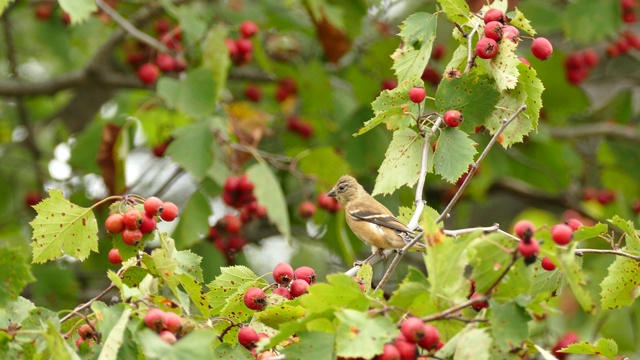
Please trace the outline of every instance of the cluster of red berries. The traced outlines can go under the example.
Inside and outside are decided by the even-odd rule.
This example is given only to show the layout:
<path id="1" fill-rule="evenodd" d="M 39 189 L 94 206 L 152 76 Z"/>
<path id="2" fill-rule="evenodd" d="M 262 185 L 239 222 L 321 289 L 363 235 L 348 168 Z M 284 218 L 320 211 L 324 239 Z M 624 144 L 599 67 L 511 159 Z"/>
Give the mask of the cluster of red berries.
<path id="1" fill-rule="evenodd" d="M 259 360 L 263 360 L 269 359 L 277 355 L 269 350 L 265 351 L 260 354 L 257 353 L 257 344 L 261 339 L 270 337 L 265 332 L 257 333 L 251 326 L 245 326 L 241 327 L 238 333 L 238 343 L 244 347 L 251 352 L 254 357 Z"/>
<path id="2" fill-rule="evenodd" d="M 281 103 L 291 96 L 297 95 L 298 91 L 297 85 L 294 79 L 290 78 L 284 78 L 279 81 L 275 93 L 275 97 L 277 101 Z"/>
<path id="3" fill-rule="evenodd" d="M 518 245 L 518 251 L 522 254 L 525 259 L 525 263 L 530 264 L 536 261 L 536 257 L 540 248 L 538 242 L 532 237 L 536 230 L 534 224 L 527 220 L 520 220 L 515 225 L 514 229 L 515 233 L 521 240 Z M 562 246 L 568 245 L 571 241 L 573 237 L 573 232 L 583 226 L 582 221 L 575 219 L 570 219 L 563 223 L 553 225 L 550 230 L 552 239 L 557 245 Z M 548 271 L 554 271 L 556 266 L 550 258 L 544 257 L 541 261 L 542 268 Z"/>
<path id="4" fill-rule="evenodd" d="M 490 59 L 496 56 L 499 51 L 499 43 L 505 39 L 517 43 L 520 41 L 519 31 L 516 27 L 506 24 L 510 21 L 501 10 L 493 8 L 487 11 L 483 17 L 485 25 L 484 30 L 484 37 L 479 40 L 476 45 L 476 55 L 483 59 Z M 531 47 L 531 51 L 534 56 L 541 60 L 546 60 L 553 54 L 553 48 L 550 42 L 545 37 L 539 37 L 533 40 Z"/>
<path id="5" fill-rule="evenodd" d="M 178 314 L 171 312 L 166 312 L 157 308 L 153 308 L 148 310 L 144 318 L 144 322 L 147 327 L 159 334 L 159 337 L 165 342 L 169 344 L 173 344 L 177 342 L 180 331 L 182 327 L 182 319 Z"/>
<path id="6" fill-rule="evenodd" d="M 85 342 L 88 346 L 92 346 L 94 340 L 97 340 L 97 334 L 94 330 L 94 326 L 85 323 L 78 328 L 77 333 L 79 334 L 79 338 L 76 341 L 76 345 L 79 349 Z"/>
<path id="7" fill-rule="evenodd" d="M 48 0 L 39 2 L 35 5 L 34 10 L 34 14 L 36 18 L 42 21 L 46 21 L 52 18 L 53 15 L 56 8 L 54 0 Z M 66 12 L 62 11 L 60 14 L 60 19 L 65 26 L 68 26 L 71 22 L 70 15 Z M 105 2 L 111 7 L 115 7 L 117 4 L 117 0 L 110 0 Z"/>
<path id="8" fill-rule="evenodd" d="M 268 288 L 274 288 L 272 293 L 281 296 L 288 300 L 295 298 L 307 293 L 308 286 L 316 282 L 316 275 L 315 270 L 307 266 L 302 266 L 294 270 L 288 263 L 278 263 L 273 270 L 273 276 L 275 283 Z M 250 309 L 258 311 L 262 310 L 267 306 L 265 291 L 254 286 L 246 291 L 244 297 L 244 303 Z"/>
<path id="9" fill-rule="evenodd" d="M 225 44 L 229 52 L 229 55 L 233 63 L 237 66 L 241 66 L 246 64 L 252 60 L 253 44 L 250 39 L 258 33 L 259 29 L 257 25 L 252 21 L 247 20 L 240 24 L 238 29 L 241 36 L 240 38 L 236 39 L 229 38 L 225 39 Z"/>
<path id="10" fill-rule="evenodd" d="M 259 86 L 253 83 L 248 83 L 250 84 L 247 84 L 244 90 L 244 96 L 249 100 L 256 103 L 260 101 L 262 97 L 262 92 Z"/>
<path id="11" fill-rule="evenodd" d="M 302 120 L 298 115 L 292 115 L 287 118 L 286 124 L 287 130 L 291 132 L 296 134 L 305 139 L 310 139 L 313 135 L 313 131 L 314 131 L 313 127 L 309 122 Z"/>
<path id="12" fill-rule="evenodd" d="M 157 218 L 167 221 L 173 221 L 178 215 L 178 208 L 173 202 L 164 202 L 156 197 L 149 197 L 142 203 L 144 211 L 141 211 L 132 204 L 129 209 L 123 212 L 117 212 L 109 215 L 105 221 L 105 227 L 108 232 L 112 234 L 120 234 L 124 243 L 131 246 L 137 245 L 145 234 L 151 233 L 156 228 Z M 120 264 L 122 260 L 117 249 L 112 249 L 109 254 L 109 261 L 115 264 Z"/>
<path id="13" fill-rule="evenodd" d="M 401 360 L 418 358 L 418 347 L 430 351 L 438 351 L 444 344 L 440 339 L 440 335 L 437 329 L 432 325 L 423 323 L 418 317 L 409 317 L 403 321 L 400 327 L 400 334 L 390 343 L 384 345 L 382 354 L 377 356 L 376 359 L 381 360 L 387 360 L 396 359 Z"/>
<path id="14" fill-rule="evenodd" d="M 565 60 L 564 64 L 567 81 L 572 84 L 577 85 L 583 82 L 590 74 L 590 70 L 598 64 L 599 60 L 598 53 L 593 49 L 589 48 L 581 51 L 576 51 L 569 54 Z"/>
<path id="15" fill-rule="evenodd" d="M 340 204 L 338 202 L 335 198 L 327 196 L 327 193 L 322 193 L 317 196 L 317 202 L 319 207 L 329 212 L 330 213 L 337 213 L 341 208 Z"/>
<path id="16" fill-rule="evenodd" d="M 623 32 L 619 35 L 618 39 L 608 45 L 606 49 L 606 54 L 610 57 L 615 57 L 626 54 L 631 50 L 640 50 L 640 36 L 637 34 L 629 30 Z"/>
<path id="17" fill-rule="evenodd" d="M 616 193 L 609 189 L 604 188 L 600 189 L 596 189 L 591 187 L 588 187 L 583 190 L 582 197 L 584 201 L 590 201 L 594 200 L 603 205 L 607 205 L 615 201 L 616 197 Z"/>
<path id="18" fill-rule="evenodd" d="M 635 23 L 638 18 L 636 11 L 638 6 L 636 0 L 620 0 L 620 4 L 622 12 L 622 20 L 627 23 Z"/>

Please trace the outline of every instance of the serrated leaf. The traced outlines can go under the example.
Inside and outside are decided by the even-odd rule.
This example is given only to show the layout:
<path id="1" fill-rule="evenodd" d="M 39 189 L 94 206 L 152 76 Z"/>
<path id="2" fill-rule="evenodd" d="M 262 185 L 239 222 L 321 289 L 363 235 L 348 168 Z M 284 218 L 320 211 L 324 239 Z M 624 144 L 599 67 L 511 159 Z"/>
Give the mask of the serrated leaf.
<path id="1" fill-rule="evenodd" d="M 608 274 L 600 284 L 601 289 L 601 306 L 606 309 L 613 309 L 625 306 L 630 306 L 640 294 L 640 268 L 637 261 L 626 257 L 616 256 L 615 260 L 608 268 Z M 627 249 L 623 247 L 623 252 Z"/>
<path id="2" fill-rule="evenodd" d="M 207 121 L 202 121 L 176 129 L 174 133 L 174 139 L 167 149 L 166 154 L 195 177 L 199 179 L 203 178 L 207 173 L 208 169 L 212 166 L 214 159 L 212 145 L 214 140 L 210 125 Z"/>
<path id="3" fill-rule="evenodd" d="M 177 262 L 178 268 L 176 272 L 179 274 L 187 274 L 199 282 L 203 282 L 202 268 L 201 270 L 200 264 L 202 260 L 202 257 L 194 253 L 189 250 L 183 250 L 181 251 L 177 251 L 172 255 L 173 259 Z"/>
<path id="4" fill-rule="evenodd" d="M 583 226 L 574 231 L 572 240 L 577 242 L 594 238 L 606 233 L 608 231 L 608 227 L 606 224 L 598 223 L 595 225 L 590 227 L 588 226 Z"/>
<path id="5" fill-rule="evenodd" d="M 422 153 L 422 146 L 424 139 L 417 133 L 410 129 L 405 129 L 394 132 L 393 137 L 385 154 L 385 158 L 378 170 L 378 174 L 372 195 L 383 194 L 391 194 L 397 189 L 405 185 L 412 187 L 417 181 L 419 176 Z"/>
<path id="6" fill-rule="evenodd" d="M 97 10 L 97 6 L 94 0 L 58 0 L 58 2 L 64 12 L 67 12 L 70 16 L 72 24 L 76 24 L 80 23 L 89 18 L 90 15 Z"/>
<path id="7" fill-rule="evenodd" d="M 438 2 L 444 11 L 447 16 L 451 21 L 456 22 L 461 25 L 465 24 L 468 20 L 467 18 L 470 14 L 470 9 L 466 1 L 462 0 L 438 0 Z"/>
<path id="8" fill-rule="evenodd" d="M 485 329 L 472 329 L 463 333 L 458 341 L 453 359 L 464 359 L 485 360 L 489 360 L 489 351 L 493 341 Z"/>
<path id="9" fill-rule="evenodd" d="M 514 26 L 528 33 L 529 35 L 534 36 L 536 32 L 531 25 L 530 22 L 518 8 L 516 7 L 513 15 L 509 23 Z"/>
<path id="10" fill-rule="evenodd" d="M 561 254 L 559 266 L 565 277 L 576 299 L 586 313 L 592 313 L 596 310 L 596 306 L 588 291 L 584 286 L 586 285 L 586 281 L 584 278 L 582 267 L 578 263 L 577 258 L 575 255 L 575 248 L 578 243 L 574 243 L 567 252 Z"/>
<path id="11" fill-rule="evenodd" d="M 269 305 L 262 311 L 256 313 L 256 319 L 262 323 L 277 330 L 281 324 L 297 321 L 297 320 L 302 318 L 307 312 L 304 307 L 297 305 L 293 305 L 286 302 L 275 305 Z"/>
<path id="12" fill-rule="evenodd" d="M 36 218 L 29 223 L 33 229 L 32 241 L 31 245 L 33 249 L 33 263 L 42 263 L 68 255 L 81 261 L 87 258 L 91 251 L 98 252 L 98 228 L 96 219 L 91 209 L 78 206 L 66 200 L 60 190 L 53 189 L 49 191 L 50 197 L 44 200 L 34 207 L 37 212 Z"/>
<path id="13" fill-rule="evenodd" d="M 362 311 L 366 310 L 369 305 L 369 301 L 357 283 L 350 277 L 344 274 L 332 274 L 327 276 L 328 283 L 316 283 L 308 288 L 308 294 L 299 298 L 299 303 L 310 312 L 323 312 L 329 309 L 333 309 L 350 308 Z"/>
<path id="14" fill-rule="evenodd" d="M 392 67 L 395 71 L 399 83 L 410 82 L 420 79 L 431 55 L 433 43 L 436 35 L 437 15 L 425 13 L 415 13 L 410 16 L 404 21 L 400 27 L 400 36 L 403 40 L 403 44 L 392 56 L 394 63 Z"/>
<path id="15" fill-rule="evenodd" d="M 80 360 L 80 357 L 67 345 L 62 337 L 59 332 L 48 319 L 46 322 L 46 330 L 43 334 L 47 344 L 47 349 L 52 355 L 52 359 L 59 360 Z"/>
<path id="16" fill-rule="evenodd" d="M 212 78 L 215 83 L 215 89 L 209 101 L 215 105 L 218 101 L 222 90 L 226 88 L 226 81 L 231 64 L 228 48 L 225 44 L 225 40 L 228 36 L 226 27 L 217 25 L 213 27 L 205 39 L 203 47 L 203 64 L 211 73 Z"/>
<path id="17" fill-rule="evenodd" d="M 464 270 L 467 263 L 465 253 L 469 243 L 475 237 L 471 236 L 461 236 L 454 238 L 447 238 L 439 243 L 428 247 L 425 257 L 425 262 L 429 276 L 427 278 L 431 286 L 431 292 L 433 296 L 444 298 L 452 302 L 463 301 L 468 294 L 469 283 L 464 277 Z"/>
<path id="18" fill-rule="evenodd" d="M 284 237 L 289 241 L 291 236 L 291 228 L 286 200 L 281 186 L 270 167 L 263 162 L 259 162 L 247 168 L 246 173 L 248 177 L 255 185 L 254 193 L 259 203 L 265 206 L 269 220 L 273 222 Z"/>
<path id="19" fill-rule="evenodd" d="M 476 126 L 482 125 L 494 109 L 500 97 L 500 93 L 495 88 L 490 78 L 475 71 L 461 75 L 461 77 L 450 80 L 443 80 L 437 88 L 435 96 L 435 102 L 437 110 L 440 114 L 452 109 L 459 110 L 465 119 L 459 127 L 462 130 L 469 133 L 475 130 Z"/>
<path id="20" fill-rule="evenodd" d="M 494 344 L 504 351 L 508 351 L 521 346 L 522 341 L 528 339 L 529 333 L 527 323 L 531 318 L 524 309 L 514 302 L 507 302 L 502 304 L 490 299 L 490 306 L 491 310 L 489 320 L 492 325 L 491 330 L 493 336 Z"/>
<path id="21" fill-rule="evenodd" d="M 615 341 L 610 339 L 600 338 L 595 344 L 591 344 L 584 341 L 572 344 L 565 348 L 558 351 L 562 353 L 578 354 L 582 354 L 597 355 L 606 357 L 610 359 L 614 359 L 618 352 L 618 347 Z"/>
<path id="22" fill-rule="evenodd" d="M 200 312 L 203 317 L 208 317 L 210 313 L 209 306 L 209 300 L 207 295 L 203 292 L 201 284 L 188 274 L 183 273 L 178 275 L 179 282 L 182 287 L 188 295 L 192 302 Z"/>
<path id="23" fill-rule="evenodd" d="M 377 317 L 371 318 L 365 313 L 350 309 L 344 309 L 336 312 L 336 317 L 338 321 L 336 328 L 336 355 L 344 357 L 356 357 L 371 358 L 376 355 L 381 354 L 384 344 L 398 335 L 399 331 L 388 317 Z"/>
<path id="24" fill-rule="evenodd" d="M 180 216 L 178 224 L 172 234 L 172 236 L 176 241 L 176 247 L 182 249 L 190 247 L 202 241 L 203 236 L 208 235 L 209 227 L 208 219 L 212 212 L 209 200 L 201 191 L 194 191 L 184 208 L 180 212 Z"/>
<path id="25" fill-rule="evenodd" d="M 365 263 L 358 269 L 356 277 L 364 284 L 365 288 L 365 293 L 371 289 L 371 284 L 373 276 L 373 270 L 371 265 L 366 263 Z"/>
<path id="26" fill-rule="evenodd" d="M 219 359 L 250 360 L 254 360 L 255 358 L 246 348 L 241 345 L 237 343 L 233 346 L 226 343 L 222 343 L 214 348 L 214 355 L 213 359 Z"/>
<path id="27" fill-rule="evenodd" d="M 512 255 L 508 251 L 516 247 L 516 243 L 511 239 L 504 235 L 496 233 L 492 233 L 476 239 L 470 244 L 467 253 L 467 258 L 470 264 L 474 268 L 470 278 L 475 281 L 476 291 L 483 294 L 501 275 L 504 269 L 512 259 Z"/>
<path id="28" fill-rule="evenodd" d="M 118 358 L 118 352 L 123 343 L 124 334 L 127 326 L 129 322 L 129 316 L 131 313 L 131 308 L 126 307 L 117 322 L 113 327 L 110 332 L 103 345 L 102 351 L 100 353 L 98 360 L 114 360 Z"/>
<path id="29" fill-rule="evenodd" d="M 636 252 L 640 251 L 640 237 L 637 231 L 634 226 L 633 222 L 628 220 L 623 219 L 616 214 L 612 219 L 609 220 L 610 223 L 624 231 L 625 235 L 625 243 L 629 249 Z"/>
<path id="30" fill-rule="evenodd" d="M 320 332 L 303 332 L 298 334 L 298 335 L 300 341 L 295 342 L 290 346 L 286 347 L 283 352 L 287 359 L 294 360 L 330 360 L 334 359 L 333 351 L 332 351 L 334 343 L 336 339 L 336 335 L 332 333 Z"/>
<path id="31" fill-rule="evenodd" d="M 19 295 L 26 285 L 35 281 L 26 258 L 23 250 L 16 248 L 9 248 L 5 245 L 0 247 L 0 274 L 2 274 L 2 279 L 0 289 L 0 309 L 9 303 L 18 299 Z"/>
<path id="32" fill-rule="evenodd" d="M 133 266 L 128 268 L 122 274 L 122 283 L 127 285 L 129 287 L 135 287 L 139 286 L 140 282 L 145 278 L 148 273 L 147 270 L 137 266 Z"/>
<path id="33" fill-rule="evenodd" d="M 383 123 L 390 124 L 409 124 L 414 120 L 404 112 L 410 110 L 406 107 L 410 102 L 408 95 L 408 87 L 401 84 L 393 90 L 383 90 L 380 94 L 372 103 L 372 107 L 374 114 L 373 118 L 365 122 L 363 126 L 354 136 L 362 135 L 377 126 Z M 388 129 L 398 129 L 397 125 L 394 126 L 388 125 Z"/>
<path id="34" fill-rule="evenodd" d="M 443 179 L 451 183 L 455 182 L 460 178 L 462 174 L 468 171 L 469 166 L 473 161 L 474 156 L 477 152 L 474 146 L 474 141 L 470 139 L 468 134 L 456 128 L 447 127 L 442 130 L 438 142 L 434 156 L 434 169 L 435 173 L 441 175 Z"/>
<path id="35" fill-rule="evenodd" d="M 495 79 L 498 89 L 501 90 L 512 89 L 516 87 L 519 75 L 518 66 L 521 62 L 515 52 L 518 44 L 506 38 L 499 42 L 499 51 L 497 55 L 486 63 L 489 74 Z"/>
<path id="36" fill-rule="evenodd" d="M 15 323 L 19 324 L 28 316 L 30 311 L 35 308 L 34 304 L 26 298 L 19 296 L 16 300 L 12 301 L 7 304 L 0 307 L 0 328 L 7 328 L 11 323 Z"/>

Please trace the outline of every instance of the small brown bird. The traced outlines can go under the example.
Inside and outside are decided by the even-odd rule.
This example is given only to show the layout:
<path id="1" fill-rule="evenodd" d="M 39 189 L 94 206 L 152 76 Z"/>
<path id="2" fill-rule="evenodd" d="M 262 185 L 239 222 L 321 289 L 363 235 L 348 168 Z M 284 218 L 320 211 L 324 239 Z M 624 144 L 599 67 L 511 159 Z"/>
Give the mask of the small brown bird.
<path id="1" fill-rule="evenodd" d="M 360 239 L 372 247 L 372 253 L 389 249 L 402 249 L 412 237 L 412 230 L 396 218 L 388 209 L 369 194 L 352 176 L 344 175 L 338 181 L 331 191 L 327 195 L 335 198 L 345 208 L 345 216 L 347 224 L 356 235 Z M 413 248 L 425 249 L 424 243 L 417 242 Z"/>

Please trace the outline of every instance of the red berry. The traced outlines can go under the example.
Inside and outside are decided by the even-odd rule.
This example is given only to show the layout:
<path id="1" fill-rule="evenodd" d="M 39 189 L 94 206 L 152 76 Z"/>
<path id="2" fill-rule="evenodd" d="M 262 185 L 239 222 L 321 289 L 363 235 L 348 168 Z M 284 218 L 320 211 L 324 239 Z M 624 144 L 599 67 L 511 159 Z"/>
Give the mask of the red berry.
<path id="1" fill-rule="evenodd" d="M 622 16 L 622 18 L 624 22 L 629 24 L 634 23 L 638 20 L 637 14 L 634 12 L 624 12 Z"/>
<path id="2" fill-rule="evenodd" d="M 486 300 L 484 301 L 480 301 L 476 302 L 471 305 L 473 309 L 477 312 L 485 308 L 489 308 L 489 304 Z M 474 291 L 472 295 L 470 296 L 470 300 L 474 300 L 480 298 L 482 295 Z"/>
<path id="3" fill-rule="evenodd" d="M 236 45 L 238 49 L 238 53 L 241 55 L 251 53 L 253 49 L 253 43 L 249 40 L 245 38 L 241 38 L 236 40 Z"/>
<path id="4" fill-rule="evenodd" d="M 161 220 L 172 222 L 178 215 L 178 208 L 174 203 L 170 202 L 164 202 L 162 206 L 163 209 L 160 215 Z"/>
<path id="5" fill-rule="evenodd" d="M 555 270 L 556 267 L 552 260 L 547 257 L 544 257 L 541 262 L 541 265 L 544 270 L 551 271 Z"/>
<path id="6" fill-rule="evenodd" d="M 245 89 L 244 92 L 245 97 L 249 100 L 253 102 L 259 102 L 262 96 L 262 93 L 259 86 L 255 84 L 248 84 Z"/>
<path id="7" fill-rule="evenodd" d="M 504 25 L 501 23 L 497 21 L 489 21 L 491 22 L 487 23 L 484 29 L 484 33 L 487 38 L 490 38 L 496 41 L 500 41 L 502 39 L 503 33 L 503 29 Z"/>
<path id="8" fill-rule="evenodd" d="M 83 343 L 86 343 L 88 347 L 93 345 L 93 341 L 90 339 L 84 339 L 81 337 L 79 337 L 76 341 L 76 345 L 79 349 L 81 347 Z"/>
<path id="9" fill-rule="evenodd" d="M 238 46 L 237 46 L 236 42 L 232 39 L 225 39 L 225 44 L 228 50 L 229 54 L 231 58 L 237 57 L 239 54 Z"/>
<path id="10" fill-rule="evenodd" d="M 282 262 L 276 265 L 273 271 L 273 277 L 276 283 L 286 286 L 294 279 L 294 271 L 292 267 L 287 263 Z"/>
<path id="11" fill-rule="evenodd" d="M 228 242 L 228 248 L 229 250 L 234 252 L 238 252 L 242 250 L 246 244 L 246 241 L 244 237 L 237 235 L 233 235 L 229 237 Z"/>
<path id="12" fill-rule="evenodd" d="M 145 316 L 144 321 L 147 327 L 157 332 L 162 331 L 163 326 L 164 311 L 154 308 L 148 311 Z"/>
<path id="13" fill-rule="evenodd" d="M 80 326 L 77 331 L 80 336 L 82 339 L 93 338 L 94 334 L 93 330 L 91 326 L 87 324 L 84 324 Z"/>
<path id="14" fill-rule="evenodd" d="M 141 65 L 138 69 L 137 73 L 139 80 L 148 85 L 155 83 L 159 75 L 159 70 L 156 65 L 149 63 Z"/>
<path id="15" fill-rule="evenodd" d="M 579 337 L 577 333 L 573 332 L 568 332 L 561 338 L 558 341 L 551 350 L 553 355 L 559 360 L 565 360 L 569 354 L 565 353 L 557 352 L 560 350 L 569 346 L 570 345 L 579 341 Z"/>
<path id="16" fill-rule="evenodd" d="M 422 74 L 421 79 L 433 85 L 437 86 L 440 82 L 442 78 L 441 74 L 439 73 L 434 69 L 430 67 L 426 67 Z"/>
<path id="17" fill-rule="evenodd" d="M 606 189 L 602 189 L 598 191 L 596 198 L 598 202 L 602 205 L 606 205 L 614 201 L 616 196 L 614 192 L 610 190 Z"/>
<path id="18" fill-rule="evenodd" d="M 297 279 L 292 282 L 290 286 L 290 292 L 292 297 L 295 298 L 307 293 L 309 284 L 305 280 Z"/>
<path id="19" fill-rule="evenodd" d="M 412 360 L 416 359 L 417 347 L 415 343 L 410 342 L 405 339 L 401 339 L 401 337 L 397 337 L 394 342 L 394 344 L 398 350 L 400 355 L 400 360 Z"/>
<path id="20" fill-rule="evenodd" d="M 225 230 L 229 233 L 233 234 L 237 234 L 239 233 L 242 226 L 242 223 L 239 218 L 235 216 L 230 214 L 226 214 L 224 217 Z"/>
<path id="21" fill-rule="evenodd" d="M 401 358 L 400 353 L 396 346 L 392 344 L 385 344 L 383 348 L 383 353 L 377 356 L 377 360 L 400 360 Z"/>
<path id="22" fill-rule="evenodd" d="M 424 100 L 426 96 L 426 92 L 424 88 L 420 87 L 414 87 L 409 90 L 409 96 L 410 100 L 414 103 L 422 103 Z"/>
<path id="23" fill-rule="evenodd" d="M 122 238 L 124 243 L 131 246 L 136 245 L 141 239 L 143 234 L 142 233 L 139 229 L 135 229 L 133 230 L 126 228 L 122 233 Z"/>
<path id="24" fill-rule="evenodd" d="M 312 218 L 314 216 L 316 209 L 315 205 L 311 202 L 309 201 L 305 201 L 300 204 L 300 205 L 298 209 L 299 214 L 301 218 L 306 219 Z"/>
<path id="25" fill-rule="evenodd" d="M 392 90 L 396 88 L 397 86 L 398 85 L 396 80 L 394 79 L 384 79 L 381 84 L 382 89 L 385 90 Z"/>
<path id="26" fill-rule="evenodd" d="M 407 340 L 411 342 L 416 343 L 423 338 L 425 334 L 425 330 L 424 323 L 419 318 L 415 317 L 410 317 L 402 322 L 400 330 L 402 334 Z"/>
<path id="27" fill-rule="evenodd" d="M 515 224 L 514 229 L 515 234 L 521 239 L 528 238 L 530 238 L 535 232 L 535 228 L 534 224 L 530 221 L 526 220 L 520 220 Z"/>
<path id="28" fill-rule="evenodd" d="M 428 350 L 436 347 L 440 340 L 440 336 L 438 330 L 434 326 L 429 324 L 424 324 L 424 336 L 418 343 L 419 346 L 423 348 Z"/>
<path id="29" fill-rule="evenodd" d="M 36 5 L 35 8 L 34 12 L 36 17 L 40 20 L 44 21 L 50 19 L 52 15 L 53 11 L 53 4 L 50 2 L 41 2 Z"/>
<path id="30" fill-rule="evenodd" d="M 460 124 L 463 120 L 463 115 L 457 110 L 447 110 L 443 116 L 443 120 L 446 125 L 450 127 L 456 127 L 460 125 Z"/>
<path id="31" fill-rule="evenodd" d="M 169 344 L 175 344 L 177 341 L 177 339 L 174 333 L 170 331 L 166 330 L 162 330 L 159 335 L 160 339 Z"/>
<path id="32" fill-rule="evenodd" d="M 147 214 L 149 213 L 144 212 L 143 214 L 142 212 L 143 220 L 143 221 L 139 228 L 139 229 L 142 233 L 143 234 L 147 234 L 152 232 L 156 227 L 156 218 L 152 215 Z"/>
<path id="33" fill-rule="evenodd" d="M 155 21 L 154 25 L 154 29 L 157 34 L 163 34 L 168 32 L 171 26 L 171 22 L 166 18 L 160 18 Z"/>
<path id="34" fill-rule="evenodd" d="M 290 300 L 293 298 L 291 293 L 288 289 L 283 287 L 279 287 L 279 288 L 274 289 L 273 294 L 275 294 L 283 297 L 288 300 Z"/>
<path id="35" fill-rule="evenodd" d="M 250 327 L 246 326 L 239 329 L 238 335 L 238 342 L 244 347 L 248 349 L 254 348 L 256 343 L 259 341 L 259 337 L 256 331 Z"/>
<path id="36" fill-rule="evenodd" d="M 490 9 L 484 14 L 483 19 L 485 24 L 486 24 L 492 21 L 497 21 L 503 24 L 507 21 L 505 14 L 502 11 L 498 9 L 493 8 L 491 9 Z"/>
<path id="37" fill-rule="evenodd" d="M 519 59 L 523 64 L 527 66 L 531 66 L 530 62 L 525 58 L 521 57 L 519 57 Z"/>
<path id="38" fill-rule="evenodd" d="M 239 27 L 240 34 L 241 34 L 243 38 L 249 38 L 253 36 L 259 31 L 258 26 L 252 21 L 248 20 L 242 22 Z"/>
<path id="39" fill-rule="evenodd" d="M 174 71 L 178 72 L 182 72 L 186 70 L 188 65 L 186 61 L 183 57 L 178 57 L 174 59 Z"/>
<path id="40" fill-rule="evenodd" d="M 252 192 L 255 186 L 247 176 L 248 175 L 244 174 L 239 178 L 238 186 L 238 190 L 245 193 L 249 193 Z"/>
<path id="41" fill-rule="evenodd" d="M 322 193 L 318 195 L 317 200 L 319 206 L 325 210 L 332 213 L 336 213 L 340 208 L 338 201 L 334 198 L 327 196 L 326 197 L 326 193 Z"/>
<path id="42" fill-rule="evenodd" d="M 531 51 L 535 57 L 541 60 L 547 60 L 551 56 L 553 52 L 553 48 L 551 43 L 546 38 L 542 37 L 537 37 L 533 42 L 531 46 Z"/>
<path id="43" fill-rule="evenodd" d="M 561 245 L 567 245 L 571 241 L 573 233 L 573 229 L 569 225 L 563 224 L 556 224 L 551 229 L 551 233 L 552 239 L 556 244 Z"/>
<path id="44" fill-rule="evenodd" d="M 527 240 L 523 240 L 518 243 L 518 250 L 522 255 L 525 258 L 529 258 L 534 255 L 538 254 L 540 248 L 538 242 L 533 238 L 531 238 Z"/>
<path id="45" fill-rule="evenodd" d="M 160 211 L 161 213 L 162 209 L 163 201 L 156 197 L 149 197 L 144 201 L 143 206 L 146 213 L 150 215 L 157 215 Z"/>
<path id="46" fill-rule="evenodd" d="M 497 42 L 493 39 L 487 37 L 483 37 L 485 38 L 480 39 L 476 45 L 476 52 L 477 56 L 483 59 L 490 59 L 496 56 L 498 52 L 499 48 Z"/>
<path id="47" fill-rule="evenodd" d="M 579 220 L 575 219 L 571 218 L 573 219 L 568 219 L 566 222 L 567 225 L 573 229 L 573 231 L 577 231 L 576 230 L 585 225 Z"/>
<path id="48" fill-rule="evenodd" d="M 119 250 L 114 248 L 115 249 L 111 249 L 108 254 L 108 261 L 113 264 L 116 265 L 120 265 L 122 262 L 123 261 L 120 254 L 119 255 Z"/>
<path id="49" fill-rule="evenodd" d="M 295 270 L 294 275 L 295 279 L 300 279 L 305 281 L 309 284 L 312 284 L 316 282 L 316 277 L 315 270 L 307 266 L 301 266 Z"/>
<path id="50" fill-rule="evenodd" d="M 502 36 L 507 39 L 513 41 L 511 42 L 517 43 L 519 40 L 519 31 L 516 27 L 509 25 L 505 25 L 502 30 L 503 34 Z"/>
<path id="51" fill-rule="evenodd" d="M 124 230 L 125 226 L 123 219 L 123 215 L 119 213 L 116 213 L 109 215 L 105 221 L 105 226 L 106 230 L 114 234 L 120 233 Z"/>
<path id="52" fill-rule="evenodd" d="M 128 209 L 123 215 L 123 222 L 126 228 L 131 230 L 138 229 L 142 223 L 143 221 L 142 212 L 136 209 Z"/>
<path id="53" fill-rule="evenodd" d="M 248 289 L 244 295 L 244 302 L 246 306 L 250 309 L 255 310 L 262 310 L 266 305 L 266 296 L 263 290 L 254 286 L 253 288 Z"/>
<path id="54" fill-rule="evenodd" d="M 633 11 L 635 8 L 637 4 L 636 5 L 636 0 L 621 0 L 620 3 L 620 5 L 623 11 Z"/>
<path id="55" fill-rule="evenodd" d="M 24 198 L 24 202 L 28 207 L 34 206 L 41 202 L 43 198 L 40 192 L 40 191 L 35 190 L 31 190 L 26 193 Z"/>
<path id="56" fill-rule="evenodd" d="M 599 58 L 597 52 L 593 49 L 587 49 L 583 51 L 583 60 L 586 65 L 590 67 L 594 67 L 598 64 L 599 60 Z M 638 38 L 638 47 L 640 47 L 640 38 Z M 635 47 L 632 41 L 629 42 Z"/>
<path id="57" fill-rule="evenodd" d="M 182 325 L 182 320 L 180 316 L 175 313 L 171 312 L 165 312 L 163 315 L 162 320 L 163 328 L 173 333 L 177 333 L 180 328 Z"/>
<path id="58" fill-rule="evenodd" d="M 436 43 L 433 48 L 431 56 L 433 59 L 437 61 L 442 59 L 446 53 L 446 47 L 444 44 L 440 43 Z"/>
<path id="59" fill-rule="evenodd" d="M 155 63 L 162 72 L 170 72 L 174 70 L 175 66 L 175 61 L 173 57 L 171 55 L 167 54 L 160 54 L 155 58 Z"/>

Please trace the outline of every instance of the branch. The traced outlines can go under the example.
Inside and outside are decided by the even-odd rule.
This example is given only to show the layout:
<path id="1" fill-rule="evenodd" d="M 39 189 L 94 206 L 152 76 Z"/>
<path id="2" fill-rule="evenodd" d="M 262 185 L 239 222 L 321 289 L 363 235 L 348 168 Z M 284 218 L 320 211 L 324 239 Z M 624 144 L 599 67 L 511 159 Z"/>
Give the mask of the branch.
<path id="1" fill-rule="evenodd" d="M 75 315 L 80 311 L 85 309 L 91 306 L 93 302 L 94 302 L 102 298 L 107 293 L 115 287 L 115 283 L 111 283 L 108 287 L 95 297 L 91 299 L 87 302 L 78 306 L 70 313 L 61 319 L 60 322 L 61 324 L 68 320 Z"/>
<path id="2" fill-rule="evenodd" d="M 375 289 L 376 291 L 383 288 L 389 279 L 391 275 L 397 266 L 399 262 L 404 255 L 410 248 L 424 237 L 424 232 L 421 232 L 401 249 L 397 250 L 397 254 L 392 261 L 380 282 L 378 284 Z"/>
<path id="3" fill-rule="evenodd" d="M 576 256 L 582 256 L 586 253 L 609 254 L 626 257 L 636 261 L 640 263 L 640 256 L 635 256 L 625 252 L 617 250 L 595 249 L 576 249 L 575 252 Z"/>
<path id="4" fill-rule="evenodd" d="M 455 237 L 459 236 L 460 235 L 474 232 L 478 231 L 489 232 L 496 232 L 500 230 L 498 224 L 494 224 L 494 225 L 487 227 L 478 227 L 461 229 L 453 230 L 443 230 L 443 233 L 448 236 Z"/>
<path id="5" fill-rule="evenodd" d="M 575 139 L 588 137 L 607 136 L 616 137 L 635 142 L 640 143 L 640 133 L 633 127 L 606 122 L 600 122 L 594 123 L 580 125 L 576 125 L 564 127 L 547 127 L 545 128 L 552 137 L 560 139 Z"/>

